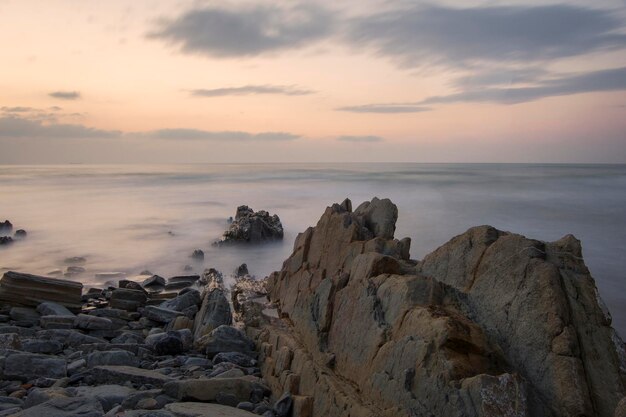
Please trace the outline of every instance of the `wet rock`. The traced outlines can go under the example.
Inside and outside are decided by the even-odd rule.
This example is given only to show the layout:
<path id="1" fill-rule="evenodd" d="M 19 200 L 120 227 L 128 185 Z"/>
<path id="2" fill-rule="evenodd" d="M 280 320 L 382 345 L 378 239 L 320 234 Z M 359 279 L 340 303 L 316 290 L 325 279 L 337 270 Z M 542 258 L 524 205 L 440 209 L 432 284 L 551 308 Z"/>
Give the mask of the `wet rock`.
<path id="1" fill-rule="evenodd" d="M 51 278 L 9 271 L 5 273 L 0 281 L 0 301 L 10 305 L 20 305 L 36 307 L 43 302 L 49 301 L 58 303 L 73 311 L 79 310 L 82 306 L 81 297 L 83 285 L 77 282 Z"/>
<path id="2" fill-rule="evenodd" d="M 8 236 L 0 236 L 0 246 L 3 245 L 9 245 L 13 243 L 14 241 L 12 237 Z"/>
<path id="3" fill-rule="evenodd" d="M 243 263 L 235 270 L 235 275 L 238 277 L 242 277 L 248 275 L 249 275 L 247 264 Z"/>
<path id="4" fill-rule="evenodd" d="M 189 287 L 195 284 L 199 280 L 200 276 L 198 275 L 185 275 L 183 276 L 177 276 L 169 278 L 165 287 L 165 289 L 169 291 L 172 290 L 178 290 Z"/>
<path id="5" fill-rule="evenodd" d="M 283 227 L 277 215 L 271 215 L 266 211 L 255 212 L 247 206 L 241 206 L 237 208 L 236 217 L 217 244 L 246 243 L 258 243 L 273 240 L 281 240 L 283 237 Z"/>
<path id="6" fill-rule="evenodd" d="M 123 278 L 127 275 L 123 272 L 101 272 L 95 274 L 95 278 L 101 280 L 113 280 Z"/>
<path id="7" fill-rule="evenodd" d="M 293 405 L 293 401 L 290 392 L 285 392 L 277 401 L 274 406 L 274 411 L 277 417 L 290 417 Z"/>
<path id="8" fill-rule="evenodd" d="M 130 280 L 124 279 L 119 281 L 118 282 L 118 288 L 135 290 L 145 292 L 145 291 L 141 284 L 138 283 Z"/>
<path id="9" fill-rule="evenodd" d="M 66 268 L 66 272 L 63 274 L 67 277 L 70 277 L 78 275 L 83 273 L 87 270 L 83 267 L 79 266 L 70 266 Z"/>
<path id="10" fill-rule="evenodd" d="M 81 265 L 87 262 L 85 257 L 78 256 L 74 256 L 76 257 L 69 257 L 64 260 L 65 265 L 66 264 L 75 265 Z"/>

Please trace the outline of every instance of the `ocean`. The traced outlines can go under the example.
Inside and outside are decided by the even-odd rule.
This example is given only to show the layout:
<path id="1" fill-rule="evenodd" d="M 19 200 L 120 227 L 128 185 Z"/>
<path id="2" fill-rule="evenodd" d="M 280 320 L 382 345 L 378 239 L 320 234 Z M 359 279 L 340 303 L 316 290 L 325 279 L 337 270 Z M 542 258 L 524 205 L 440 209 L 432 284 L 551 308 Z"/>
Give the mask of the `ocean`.
<path id="1" fill-rule="evenodd" d="M 64 258 L 84 256 L 86 273 L 73 277 L 89 286 L 104 285 L 94 274 L 105 272 L 123 272 L 131 277 L 146 269 L 165 277 L 186 274 L 184 267 L 188 264 L 196 273 L 213 266 L 228 275 L 241 263 L 247 263 L 250 273 L 261 278 L 278 269 L 291 251 L 295 235 L 316 223 L 326 207 L 349 197 L 355 206 L 375 196 L 391 199 L 399 208 L 396 238 L 412 237 L 411 256 L 417 260 L 472 226 L 485 224 L 540 240 L 552 241 L 571 233 L 582 241 L 585 260 L 595 279 L 601 295 L 612 313 L 615 327 L 621 335 L 626 335 L 626 165 L 446 164 L 293 164 L 85 165 L 44 166 L 0 165 L 0 220 L 9 219 L 16 229 L 27 229 L 28 239 L 0 248 L 0 269 L 42 274 L 65 268 Z M 227 220 L 242 204 L 279 215 L 285 228 L 285 241 L 250 247 L 216 247 L 212 244 L 228 226 Z M 205 251 L 204 262 L 195 262 L 189 257 L 196 248 Z"/>

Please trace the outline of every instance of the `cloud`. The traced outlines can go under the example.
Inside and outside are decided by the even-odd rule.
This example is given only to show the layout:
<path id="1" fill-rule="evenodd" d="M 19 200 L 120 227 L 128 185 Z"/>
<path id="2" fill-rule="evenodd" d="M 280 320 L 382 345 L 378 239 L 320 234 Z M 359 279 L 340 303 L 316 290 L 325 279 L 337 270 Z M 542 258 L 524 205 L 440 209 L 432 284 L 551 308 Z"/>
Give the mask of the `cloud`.
<path id="1" fill-rule="evenodd" d="M 294 96 L 314 94 L 314 91 L 299 88 L 295 86 L 269 85 L 245 85 L 247 86 L 238 87 L 209 89 L 199 89 L 191 90 L 192 96 L 207 97 L 233 96 L 252 95 L 261 95 L 268 94 Z"/>
<path id="2" fill-rule="evenodd" d="M 333 16 L 328 10 L 312 5 L 299 4 L 289 8 L 265 5 L 231 7 L 225 6 L 214 6 L 190 10 L 175 19 L 161 22 L 158 29 L 148 34 L 148 38 L 159 39 L 180 47 L 183 52 L 200 54 L 216 57 L 236 57 L 255 56 L 264 53 L 301 47 L 328 36 L 333 30 Z"/>
<path id="3" fill-rule="evenodd" d="M 344 142 L 365 143 L 369 143 L 380 142 L 384 141 L 384 138 L 377 136 L 373 136 L 369 135 L 371 136 L 341 136 L 336 139 L 339 141 Z"/>
<path id="4" fill-rule="evenodd" d="M 504 104 L 513 104 L 532 101 L 547 97 L 570 95 L 584 93 L 626 90 L 626 67 L 608 69 L 544 80 L 527 87 L 506 88 L 498 87 L 470 89 L 448 95 L 430 97 L 414 104 L 419 105 L 426 105 L 461 102 L 490 102 Z"/>
<path id="5" fill-rule="evenodd" d="M 352 19 L 349 23 L 347 39 L 353 46 L 373 48 L 379 55 L 390 57 L 406 67 L 439 64 L 455 67 L 470 66 L 480 62 L 523 62 L 549 60 L 586 54 L 591 52 L 622 49 L 626 47 L 626 35 L 618 32 L 623 26 L 622 22 L 612 11 L 573 6 L 563 4 L 539 6 L 485 6 L 469 8 L 454 8 L 413 4 L 407 7 Z"/>
<path id="6" fill-rule="evenodd" d="M 9 113 L 22 113 L 34 111 L 35 109 L 31 107 L 13 106 L 15 107 L 4 106 L 0 108 L 1 111 Z"/>
<path id="7" fill-rule="evenodd" d="M 66 100 L 76 100 L 81 98 L 81 94 L 79 92 L 75 91 L 56 91 L 48 94 L 49 96 L 57 99 Z"/>
<path id="8" fill-rule="evenodd" d="M 226 141 L 291 141 L 299 138 L 301 136 L 283 132 L 273 132 L 253 133 L 238 131 L 210 131 L 195 129 L 175 128 L 173 129 L 163 129 L 142 133 L 139 135 L 151 138 L 173 140 L 203 140 Z"/>
<path id="9" fill-rule="evenodd" d="M 390 103 L 386 104 L 373 104 L 350 106 L 337 108 L 336 110 L 341 111 L 359 113 L 373 113 L 386 114 L 409 113 L 415 113 L 428 111 L 432 109 L 424 106 L 418 106 L 411 103 Z"/>
<path id="10" fill-rule="evenodd" d="M 104 130 L 87 127 L 82 125 L 51 123 L 45 124 L 41 121 L 11 116 L 0 116 L 0 138 L 31 138 L 38 139 L 43 138 L 58 139 L 91 138 L 113 138 L 122 136 L 120 131 Z"/>

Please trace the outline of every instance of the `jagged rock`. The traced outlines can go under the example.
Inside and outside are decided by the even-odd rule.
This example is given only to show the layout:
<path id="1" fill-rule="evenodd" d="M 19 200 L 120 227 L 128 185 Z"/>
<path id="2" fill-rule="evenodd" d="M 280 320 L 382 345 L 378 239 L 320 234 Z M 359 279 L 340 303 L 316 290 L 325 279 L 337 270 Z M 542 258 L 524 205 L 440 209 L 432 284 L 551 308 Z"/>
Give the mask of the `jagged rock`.
<path id="1" fill-rule="evenodd" d="M 20 305 L 36 307 L 43 302 L 49 301 L 57 303 L 73 311 L 77 311 L 82 307 L 81 296 L 83 285 L 77 282 L 33 275 L 10 271 L 5 273 L 0 281 L 0 301 L 10 305 Z"/>
<path id="2" fill-rule="evenodd" d="M 250 356 L 256 356 L 254 342 L 247 337 L 243 332 L 233 327 L 225 325 L 221 325 L 195 343 L 200 347 L 204 349 L 208 357 L 212 358 L 217 354 L 221 352 L 236 352 L 243 353 Z"/>
<path id="3" fill-rule="evenodd" d="M 270 240 L 281 240 L 283 237 L 283 227 L 277 215 L 271 215 L 266 211 L 255 212 L 247 206 L 238 206 L 235 220 L 231 223 L 228 230 L 224 232 L 221 239 L 216 244 L 243 243 L 258 243 Z"/>
<path id="4" fill-rule="evenodd" d="M 293 400 L 289 392 L 285 392 L 276 402 L 274 406 L 274 410 L 277 417 L 290 417 L 293 405 Z"/>
<path id="5" fill-rule="evenodd" d="M 246 263 L 242 263 L 235 271 L 235 272 L 236 277 L 241 277 L 245 276 L 250 274 L 249 273 L 248 268 Z"/>
<path id="6" fill-rule="evenodd" d="M 0 236 L 0 245 L 8 245 L 13 243 L 14 241 L 12 237 L 8 236 Z"/>
<path id="7" fill-rule="evenodd" d="M 257 360 L 249 356 L 239 352 L 221 352 L 214 356 L 213 361 L 214 364 L 218 364 L 222 362 L 227 362 L 235 364 L 242 367 L 253 367 L 257 365 Z"/>
<path id="8" fill-rule="evenodd" d="M 197 249 L 192 253 L 191 258 L 192 258 L 199 261 L 204 260 L 204 253 L 202 250 L 198 249 Z"/>
<path id="9" fill-rule="evenodd" d="M 200 275 L 186 275 L 184 276 L 177 276 L 169 278 L 166 285 L 165 284 L 165 289 L 169 291 L 172 290 L 178 290 L 189 287 L 193 285 L 200 279 Z"/>
<path id="10" fill-rule="evenodd" d="M 329 207 L 315 226 L 297 236 L 292 255 L 284 262 L 282 271 L 271 274 L 266 285 L 283 321 L 278 322 L 260 314 L 258 309 L 243 309 L 244 314 L 254 314 L 260 328 L 251 333 L 257 335 L 262 373 L 275 392 L 298 391 L 293 407 L 304 407 L 309 400 L 313 416 L 390 416 L 441 415 L 453 417 L 541 416 L 560 417 L 577 415 L 610 417 L 624 394 L 625 367 L 620 370 L 620 357 L 624 359 L 624 346 L 599 305 L 595 284 L 583 262 L 579 244 L 572 236 L 547 244 L 487 227 L 475 228 L 452 240 L 419 263 L 409 260 L 410 239 L 393 240 L 397 210 L 389 200 L 375 199 L 352 212 L 350 200 Z"/>
<path id="11" fill-rule="evenodd" d="M 222 325 L 228 325 L 232 324 L 232 315 L 230 305 L 225 295 L 225 291 L 221 288 L 214 288 L 205 292 L 201 307 L 194 321 L 194 338 L 198 340 L 205 336 L 218 327 Z"/>
<path id="12" fill-rule="evenodd" d="M 136 282 L 130 280 L 124 279 L 118 281 L 118 288 L 135 290 L 145 292 L 145 290 L 142 286 L 142 285 Z"/>

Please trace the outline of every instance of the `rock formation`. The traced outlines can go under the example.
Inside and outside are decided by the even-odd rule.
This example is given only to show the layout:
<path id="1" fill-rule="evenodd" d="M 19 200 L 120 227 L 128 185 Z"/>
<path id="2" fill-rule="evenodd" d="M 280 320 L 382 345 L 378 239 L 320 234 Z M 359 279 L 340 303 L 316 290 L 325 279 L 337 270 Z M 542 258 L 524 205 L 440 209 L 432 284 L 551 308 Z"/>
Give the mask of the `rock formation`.
<path id="1" fill-rule="evenodd" d="M 246 205 L 237 207 L 237 212 L 234 220 L 230 225 L 228 230 L 224 232 L 221 239 L 215 243 L 218 244 L 243 243 L 259 243 L 264 241 L 279 240 L 283 239 L 283 227 L 279 218 L 276 214 L 272 215 L 263 210 L 255 212 Z"/>
<path id="2" fill-rule="evenodd" d="M 274 393 L 292 392 L 294 415 L 329 416 L 487 416 L 587 416 L 610 417 L 625 394 L 626 356 L 623 343 L 611 326 L 610 316 L 599 299 L 593 278 L 583 262 L 580 243 L 571 235 L 549 244 L 485 226 L 473 228 L 453 239 L 419 262 L 409 259 L 410 239 L 393 239 L 398 208 L 388 200 L 373 199 L 353 211 L 349 199 L 326 209 L 318 224 L 297 236 L 292 255 L 284 262 L 282 270 L 271 275 L 267 283 L 270 299 L 277 307 L 281 319 L 269 319 L 258 303 L 241 302 L 238 309 L 259 347 L 262 372 Z"/>

